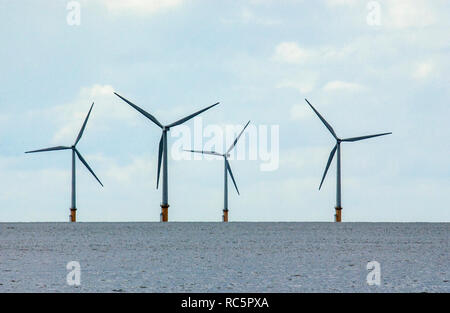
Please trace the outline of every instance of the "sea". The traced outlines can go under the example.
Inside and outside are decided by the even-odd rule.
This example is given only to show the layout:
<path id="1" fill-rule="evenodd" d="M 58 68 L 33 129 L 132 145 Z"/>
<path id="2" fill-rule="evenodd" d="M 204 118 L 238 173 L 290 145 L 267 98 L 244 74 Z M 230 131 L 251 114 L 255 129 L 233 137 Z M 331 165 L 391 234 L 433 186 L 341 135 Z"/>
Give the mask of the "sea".
<path id="1" fill-rule="evenodd" d="M 173 292 L 190 293 L 257 293 L 364 292 L 377 293 L 394 292 L 435 293 L 450 292 L 450 264 L 449 251 L 450 223 L 196 223 L 0 223 L 0 292 L 75 293 L 169 293 Z"/>

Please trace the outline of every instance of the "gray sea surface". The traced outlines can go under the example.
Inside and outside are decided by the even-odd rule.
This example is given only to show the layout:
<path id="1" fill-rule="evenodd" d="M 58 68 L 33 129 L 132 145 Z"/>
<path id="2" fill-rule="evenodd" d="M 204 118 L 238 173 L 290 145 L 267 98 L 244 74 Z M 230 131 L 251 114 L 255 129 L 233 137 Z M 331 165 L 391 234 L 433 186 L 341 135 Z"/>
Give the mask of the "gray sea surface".
<path id="1" fill-rule="evenodd" d="M 222 292 L 226 293 L 245 292 L 450 292 L 450 266 L 449 249 L 450 223 L 213 223 L 0 223 L 0 292 Z M 69 261 L 76 261 L 80 263 L 81 281 L 80 286 L 68 286 L 66 277 L 70 271 L 66 267 Z M 371 271 L 366 268 L 369 261 L 379 261 L 381 277 L 379 285 L 368 286 L 366 277 Z"/>

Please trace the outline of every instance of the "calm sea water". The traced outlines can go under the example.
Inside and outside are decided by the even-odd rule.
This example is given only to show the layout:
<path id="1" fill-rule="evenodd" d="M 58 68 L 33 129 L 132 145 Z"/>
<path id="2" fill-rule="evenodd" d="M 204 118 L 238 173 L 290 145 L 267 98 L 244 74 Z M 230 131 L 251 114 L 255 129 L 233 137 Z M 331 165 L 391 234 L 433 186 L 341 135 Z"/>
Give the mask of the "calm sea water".
<path id="1" fill-rule="evenodd" d="M 407 223 L 403 224 L 391 223 L 178 223 L 0 223 L 0 292 L 450 292 L 450 267 L 449 248 L 450 224 Z M 69 272 L 65 267 L 69 261 L 78 261 L 81 267 L 81 286 L 67 286 L 66 277 Z M 381 286 L 368 286 L 366 278 L 370 271 L 365 267 L 369 261 L 378 261 L 381 267 Z"/>

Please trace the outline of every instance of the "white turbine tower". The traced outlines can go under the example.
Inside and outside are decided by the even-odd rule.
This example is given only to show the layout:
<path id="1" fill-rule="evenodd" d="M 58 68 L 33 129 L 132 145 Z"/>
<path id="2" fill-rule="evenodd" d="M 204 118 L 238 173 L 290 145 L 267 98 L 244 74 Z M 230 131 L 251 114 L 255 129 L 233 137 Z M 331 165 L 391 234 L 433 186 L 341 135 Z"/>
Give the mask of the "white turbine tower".
<path id="1" fill-rule="evenodd" d="M 162 132 L 161 140 L 159 144 L 158 161 L 157 190 L 159 186 L 159 179 L 160 175 L 161 165 L 163 165 L 163 185 L 162 192 L 161 215 L 161 222 L 168 222 L 168 210 L 169 206 L 168 199 L 168 166 L 167 133 L 173 127 L 180 125 L 184 123 L 207 110 L 219 104 L 219 102 L 216 103 L 199 111 L 177 121 L 168 125 L 163 125 L 152 115 L 118 94 L 113 93 L 150 120 L 159 127 L 161 128 Z"/>
<path id="2" fill-rule="evenodd" d="M 228 173 L 232 179 L 232 180 L 239 196 L 240 193 L 236 183 L 228 160 L 230 153 L 236 145 L 241 136 L 249 124 L 251 122 L 249 121 L 245 126 L 241 132 L 235 139 L 233 143 L 227 151 L 226 153 L 222 154 L 214 151 L 210 151 L 186 150 L 185 151 L 189 152 L 205 154 L 220 156 L 224 158 L 224 205 L 223 214 L 222 219 L 223 217 L 223 222 L 228 222 L 228 211 L 229 213 L 228 204 Z"/>
<path id="3" fill-rule="evenodd" d="M 391 132 L 365 136 L 342 139 L 337 136 L 335 132 L 331 126 L 320 114 L 311 104 L 306 98 L 306 101 L 333 136 L 336 140 L 336 144 L 333 148 L 330 154 L 319 188 L 320 191 L 323 183 L 331 163 L 337 150 L 337 173 L 336 196 L 336 204 L 335 211 L 336 209 L 335 220 L 337 222 L 341 222 L 342 217 L 341 213 L 342 209 L 341 200 L 341 142 L 354 142 L 376 137 L 392 134 Z"/>

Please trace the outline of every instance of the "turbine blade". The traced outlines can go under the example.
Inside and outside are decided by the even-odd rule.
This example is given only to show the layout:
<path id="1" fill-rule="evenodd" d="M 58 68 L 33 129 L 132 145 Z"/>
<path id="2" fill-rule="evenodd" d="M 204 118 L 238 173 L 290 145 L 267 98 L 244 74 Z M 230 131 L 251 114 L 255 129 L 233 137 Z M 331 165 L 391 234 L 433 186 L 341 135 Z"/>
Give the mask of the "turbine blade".
<path id="1" fill-rule="evenodd" d="M 338 138 L 334 130 L 331 126 L 321 115 L 311 104 L 307 99 L 305 99 L 306 101 L 316 114 L 327 128 L 336 140 Z"/>
<path id="2" fill-rule="evenodd" d="M 181 124 L 182 124 L 196 116 L 202 113 L 219 104 L 219 102 L 216 103 L 199 111 L 188 116 L 173 123 L 167 126 L 170 128 Z"/>
<path id="3" fill-rule="evenodd" d="M 64 150 L 68 150 L 72 148 L 70 147 L 60 146 L 56 146 L 58 147 L 55 147 L 43 149 L 31 151 L 24 152 L 27 153 L 33 153 L 42 152 L 53 151 Z"/>
<path id="4" fill-rule="evenodd" d="M 89 171 L 95 178 L 100 184 L 103 188 L 104 187 L 102 183 L 91 168 L 90 167 L 86 161 L 78 151 L 76 148 L 75 151 L 77 155 L 80 160 L 86 167 Z"/>
<path id="5" fill-rule="evenodd" d="M 207 154 L 210 155 L 223 156 L 223 155 L 214 151 L 205 151 L 201 150 L 203 151 L 197 150 L 183 150 L 183 151 L 195 153 Z"/>
<path id="6" fill-rule="evenodd" d="M 163 148 L 163 136 L 162 134 L 161 139 L 159 145 L 158 160 L 158 164 L 157 181 L 157 189 L 159 188 L 159 184 L 160 174 L 162 160 Z"/>
<path id="7" fill-rule="evenodd" d="M 163 128 L 163 125 L 152 115 L 139 107 L 128 100 L 121 96 L 115 92 L 113 93 L 135 109 L 139 112 L 145 116 L 161 128 Z"/>
<path id="8" fill-rule="evenodd" d="M 231 177 L 235 187 L 237 191 L 238 195 L 240 195 L 240 193 L 235 180 L 233 174 L 229 163 L 227 159 L 226 162 L 227 169 Z"/>
<path id="9" fill-rule="evenodd" d="M 392 134 L 392 132 L 388 132 L 390 133 L 384 133 L 372 135 L 357 137 L 350 138 L 344 139 L 342 139 L 342 141 L 347 142 L 353 142 L 367 139 L 376 137 L 388 135 Z"/>
<path id="10" fill-rule="evenodd" d="M 74 146 L 76 146 L 80 140 L 83 134 L 88 121 L 90 115 L 94 105 L 94 103 L 92 103 L 91 107 L 85 120 L 79 133 L 75 143 Z"/>
<path id="11" fill-rule="evenodd" d="M 238 141 L 245 130 L 250 123 L 250 121 L 248 121 L 248 122 L 245 126 L 241 132 L 236 138 L 233 143 L 230 147 L 227 152 L 228 153 L 235 147 Z"/>
<path id="12" fill-rule="evenodd" d="M 322 179 L 320 184 L 319 189 L 320 190 L 325 178 L 328 171 L 331 163 L 333 159 L 337 149 L 337 144 L 332 150 L 329 157 Z"/>

